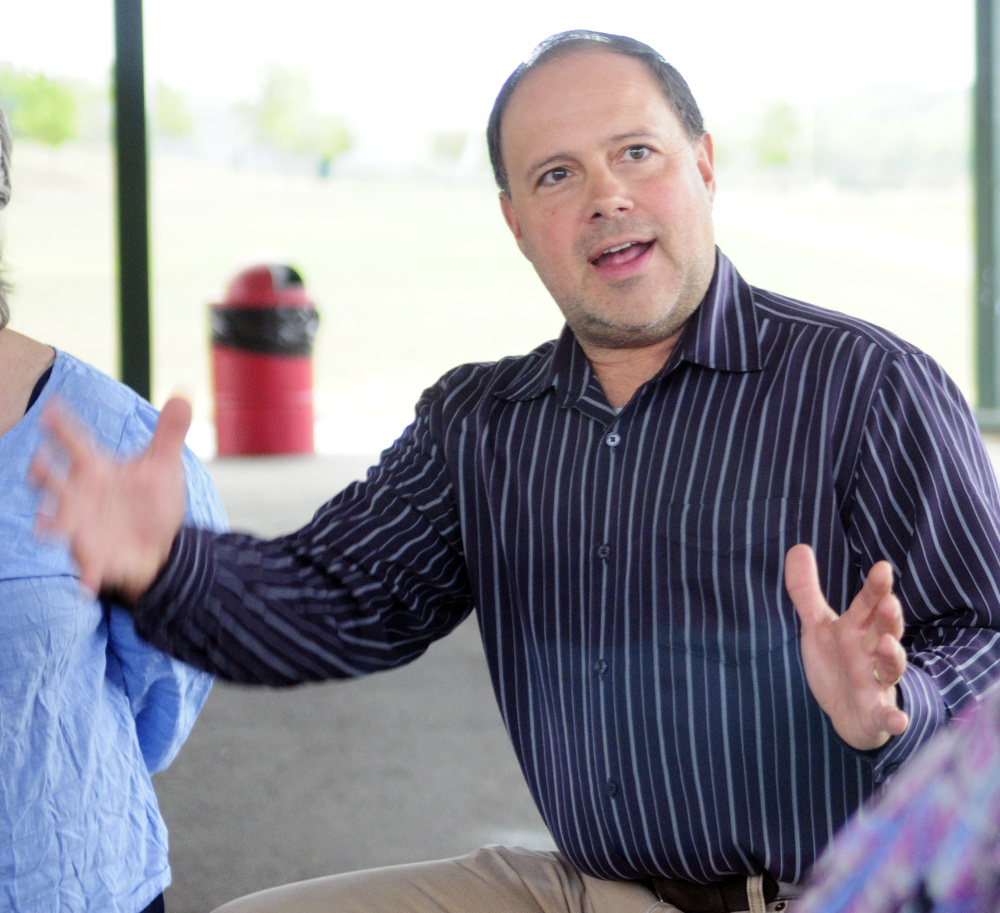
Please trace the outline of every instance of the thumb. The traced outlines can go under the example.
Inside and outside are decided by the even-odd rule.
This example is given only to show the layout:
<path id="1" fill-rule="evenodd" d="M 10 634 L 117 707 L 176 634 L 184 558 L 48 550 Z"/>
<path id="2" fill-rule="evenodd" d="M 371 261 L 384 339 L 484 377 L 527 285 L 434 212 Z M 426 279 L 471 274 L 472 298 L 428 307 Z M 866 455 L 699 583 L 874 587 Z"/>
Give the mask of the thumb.
<path id="1" fill-rule="evenodd" d="M 192 415 L 191 403 L 180 397 L 172 397 L 166 402 L 161 411 L 148 452 L 151 459 L 159 461 L 172 462 L 180 459 L 186 435 L 191 423 Z"/>
<path id="2" fill-rule="evenodd" d="M 824 620 L 831 611 L 821 589 L 815 557 L 812 548 L 805 544 L 797 544 L 790 549 L 786 556 L 784 577 L 786 588 L 804 627 L 816 625 Z"/>

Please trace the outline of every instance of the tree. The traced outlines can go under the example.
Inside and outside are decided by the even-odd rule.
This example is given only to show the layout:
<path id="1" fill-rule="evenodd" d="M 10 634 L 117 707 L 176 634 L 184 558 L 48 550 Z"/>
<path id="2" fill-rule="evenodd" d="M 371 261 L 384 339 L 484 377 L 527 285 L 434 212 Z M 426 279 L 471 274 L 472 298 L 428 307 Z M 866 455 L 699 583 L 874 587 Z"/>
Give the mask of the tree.
<path id="1" fill-rule="evenodd" d="M 793 105 L 782 101 L 772 101 L 764 110 L 756 143 L 758 164 L 766 169 L 784 168 L 792 163 L 797 143 L 802 132 L 802 127 L 798 111 Z"/>
<path id="2" fill-rule="evenodd" d="M 353 139 L 346 124 L 340 115 L 328 113 L 316 117 L 315 151 L 319 157 L 318 174 L 324 177 L 328 175 L 333 161 L 351 148 Z"/>
<path id="3" fill-rule="evenodd" d="M 54 148 L 77 136 L 79 104 L 73 85 L 67 80 L 52 77 L 42 73 L 6 67 L 0 72 L 0 95 L 6 104 L 12 128 L 17 135 L 36 140 Z"/>
<path id="4" fill-rule="evenodd" d="M 262 68 L 257 97 L 247 106 L 257 138 L 280 151 L 293 152 L 308 151 L 309 143 L 306 132 L 311 91 L 307 74 L 303 71 L 276 63 L 268 63 Z"/>
<path id="5" fill-rule="evenodd" d="M 262 69 L 259 87 L 255 98 L 243 106 L 243 112 L 248 118 L 257 139 L 279 152 L 310 155 L 317 157 L 319 174 L 327 174 L 333 160 L 351 147 L 352 137 L 343 117 L 329 112 L 317 112 L 312 105 L 312 93 L 307 72 L 276 63 L 268 63 Z"/>

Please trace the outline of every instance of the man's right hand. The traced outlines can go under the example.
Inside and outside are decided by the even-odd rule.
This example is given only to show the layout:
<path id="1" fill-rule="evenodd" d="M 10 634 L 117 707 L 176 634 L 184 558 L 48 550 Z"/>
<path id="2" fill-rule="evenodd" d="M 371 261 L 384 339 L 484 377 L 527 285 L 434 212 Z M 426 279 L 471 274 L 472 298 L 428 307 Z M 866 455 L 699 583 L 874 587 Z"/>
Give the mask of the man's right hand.
<path id="1" fill-rule="evenodd" d="M 182 458 L 183 442 L 192 417 L 190 403 L 175 397 L 164 405 L 148 450 L 129 462 L 116 462 L 104 453 L 97 452 L 85 431 L 57 404 L 46 405 L 41 421 L 58 446 L 43 448 L 35 457 L 30 468 L 31 479 L 47 494 L 35 524 L 41 534 L 65 539 L 79 567 L 81 584 L 94 593 L 112 591 L 131 605 L 149 588 L 164 564 L 183 521 L 186 495 Z M 54 459 L 53 449 L 64 450 L 68 463 Z"/>

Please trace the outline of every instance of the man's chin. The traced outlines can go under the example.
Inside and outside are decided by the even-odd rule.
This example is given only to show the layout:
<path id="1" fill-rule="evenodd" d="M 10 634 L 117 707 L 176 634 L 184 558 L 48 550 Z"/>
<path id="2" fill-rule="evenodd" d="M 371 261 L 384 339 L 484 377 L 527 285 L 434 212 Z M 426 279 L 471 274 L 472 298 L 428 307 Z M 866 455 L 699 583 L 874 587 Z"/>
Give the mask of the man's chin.
<path id="1" fill-rule="evenodd" d="M 681 327 L 673 323 L 659 322 L 649 325 L 614 324 L 592 319 L 576 325 L 570 324 L 572 330 L 582 344 L 608 349 L 627 349 L 644 348 L 662 343 L 675 336 Z"/>

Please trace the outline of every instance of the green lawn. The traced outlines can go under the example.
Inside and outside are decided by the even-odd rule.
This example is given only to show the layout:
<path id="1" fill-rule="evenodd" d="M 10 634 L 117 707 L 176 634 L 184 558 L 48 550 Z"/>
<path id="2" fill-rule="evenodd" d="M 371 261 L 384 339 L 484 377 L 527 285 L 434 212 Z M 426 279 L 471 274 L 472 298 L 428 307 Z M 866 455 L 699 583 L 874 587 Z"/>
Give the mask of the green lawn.
<path id="1" fill-rule="evenodd" d="M 193 398 L 197 417 L 206 422 L 211 414 L 206 311 L 240 261 L 262 250 L 298 266 L 323 317 L 315 354 L 317 415 L 333 430 L 324 448 L 369 451 L 368 438 L 380 429 L 401 426 L 420 391 L 453 364 L 525 351 L 559 332 L 559 313 L 510 238 L 490 184 L 311 178 L 263 174 L 159 156 L 152 163 L 154 323 L 154 403 L 180 388 Z M 870 319 L 915 342 L 940 360 L 967 394 L 971 395 L 970 233 L 967 190 L 945 189 L 869 194 L 728 187 L 722 175 L 716 209 L 719 243 L 751 282 Z M 5 256 L 16 288 L 13 327 L 79 355 L 112 374 L 116 372 L 112 167 L 108 149 L 73 145 L 54 152 L 23 143 L 16 147 Z"/>

